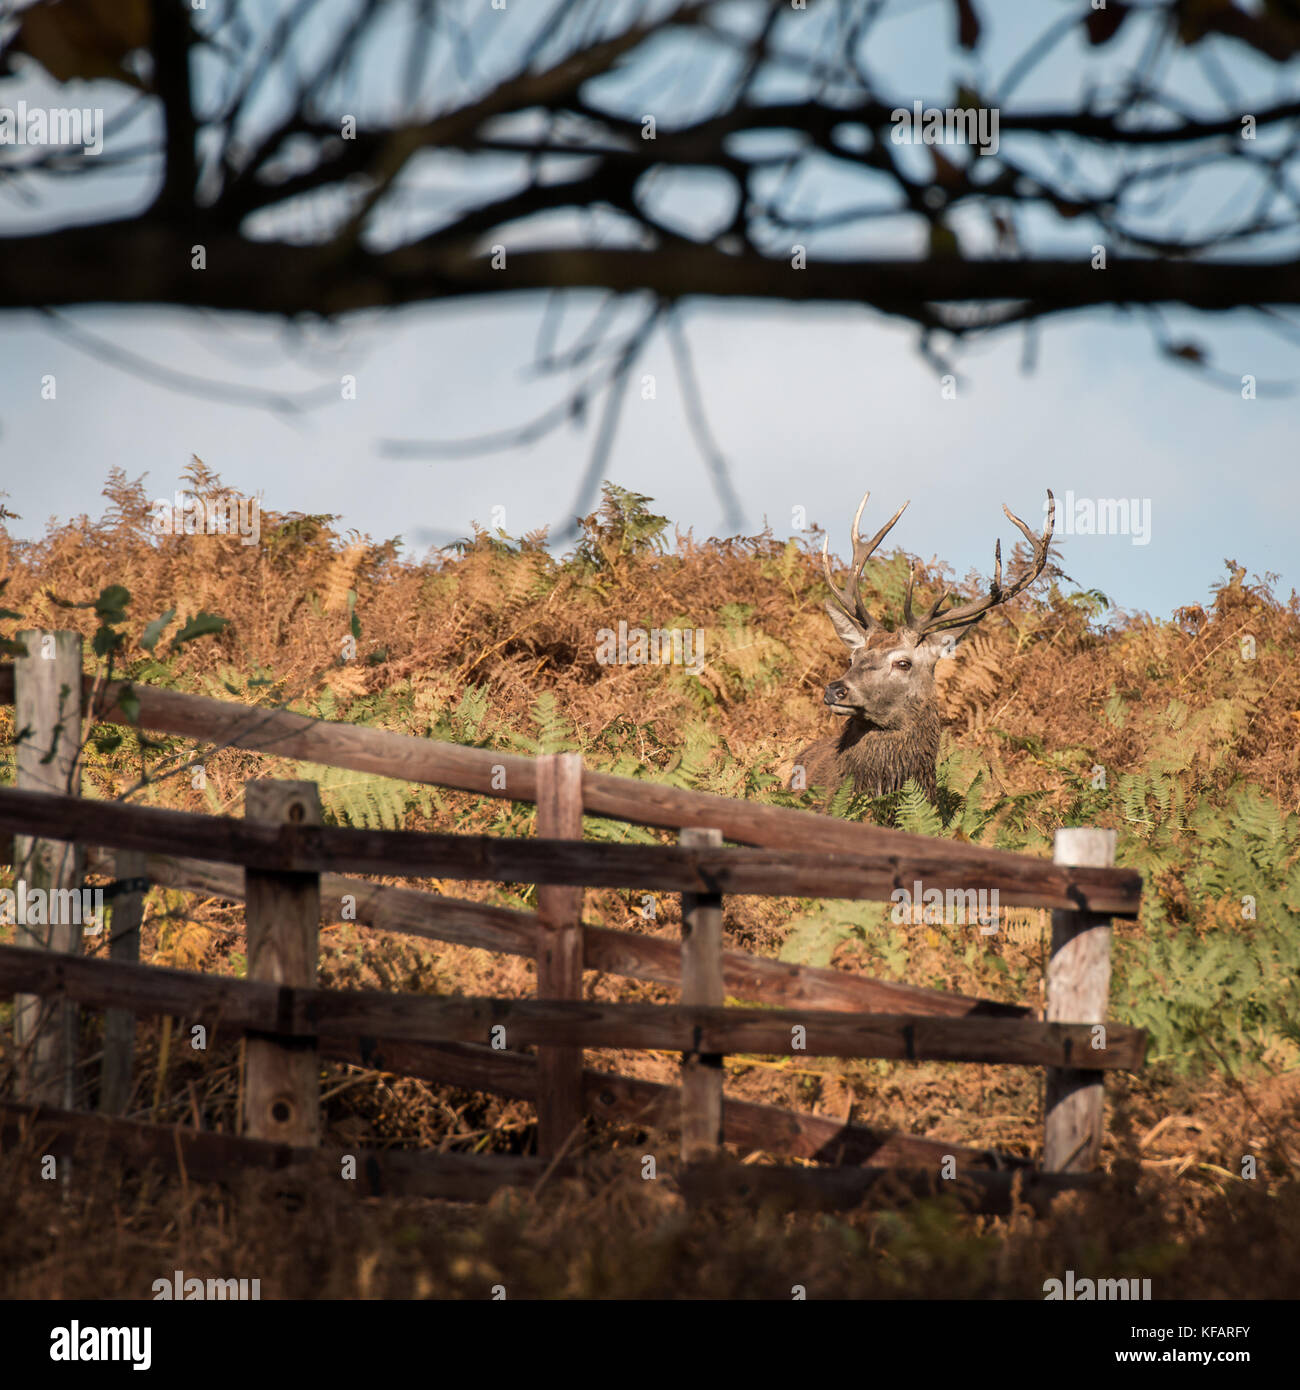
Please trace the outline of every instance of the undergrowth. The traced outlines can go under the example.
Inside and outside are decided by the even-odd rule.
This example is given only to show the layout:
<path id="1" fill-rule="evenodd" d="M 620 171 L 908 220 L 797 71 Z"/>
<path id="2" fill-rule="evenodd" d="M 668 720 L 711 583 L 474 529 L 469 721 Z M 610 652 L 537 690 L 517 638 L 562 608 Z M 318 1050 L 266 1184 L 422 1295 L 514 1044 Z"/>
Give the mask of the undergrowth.
<path id="1" fill-rule="evenodd" d="M 38 541 L 17 541 L 0 525 L 4 629 L 78 627 L 90 641 L 106 622 L 95 597 L 117 588 L 115 674 L 143 683 L 512 753 L 580 752 L 588 767 L 775 804 L 812 807 L 815 795 L 783 790 L 796 751 L 833 730 L 819 691 L 841 668 L 814 546 L 770 535 L 700 541 L 651 512 L 648 498 L 610 486 L 570 555 L 553 555 L 540 533 L 518 538 L 482 531 L 424 559 L 404 559 L 398 544 L 339 531 L 336 517 L 263 512 L 261 544 L 242 546 L 238 537 L 154 535 L 146 487 L 114 470 L 104 516 L 52 523 Z M 1189 604 L 1167 622 L 1122 612 L 1096 591 L 1077 592 L 1055 566 L 1046 593 L 992 614 L 938 671 L 945 725 L 936 805 L 912 784 L 887 799 L 834 795 L 831 814 L 1047 856 L 1055 828 L 1086 823 L 1118 830 L 1118 862 L 1145 875 L 1141 918 L 1115 928 L 1112 1016 L 1150 1031 L 1150 1076 L 1216 1096 L 1244 1081 L 1292 1087 L 1300 1058 L 1300 607 L 1232 561 L 1206 605 Z M 531 834 L 533 807 L 283 759 L 99 726 L 87 748 L 84 794 L 238 816 L 248 777 L 299 777 L 317 782 L 328 823 L 496 834 Z M 1039 1006 L 1047 914 L 1003 910 L 1004 929 L 991 936 L 946 922 L 893 922 L 889 905 L 737 898 L 727 901 L 727 937 L 743 949 Z M 728 1086 L 746 1097 L 847 1115 L 965 1142 L 1029 1153 L 1036 1143 L 1036 1083 L 1026 1073 L 868 1063 L 728 1058 Z M 322 933 L 322 981 L 344 985 L 506 995 L 532 992 L 531 963 L 336 926 Z M 193 968 L 240 970 L 239 907 L 154 888 L 147 903 L 144 958 Z M 417 1131 L 446 1148 L 527 1148 L 532 1136 L 526 1106 L 454 1097 L 414 1082 L 398 1084 L 405 1106 L 426 1114 Z M 686 628 L 703 640 L 699 666 L 602 663 L 601 632 Z M 671 896 L 588 890 L 586 920 L 623 929 L 677 934 L 677 905 Z M 863 592 L 888 619 L 900 609 L 910 557 L 896 552 L 868 568 Z M 371 1140 L 386 1128 L 354 1078 L 332 1122 Z M 670 1080 L 676 1061 L 651 1054 L 592 1053 L 592 1064 Z M 533 889 L 441 882 L 437 890 L 518 907 L 533 903 Z M 155 1075 L 141 1086 L 159 1117 L 188 1114 L 192 1096 Z M 654 987 L 598 975 L 588 987 L 595 998 L 670 998 Z M 591 838 L 665 843 L 664 833 L 588 817 Z M 0 707 L 0 783 L 13 777 L 13 709 Z M 214 1128 L 234 1126 L 233 1098 L 216 1089 L 204 1103 Z M 226 491 L 214 473 L 195 459 L 186 482 L 201 497 Z M 917 568 L 922 602 L 953 577 L 934 564 Z M 1215 1161 L 1233 1167 L 1236 1136 Z"/>

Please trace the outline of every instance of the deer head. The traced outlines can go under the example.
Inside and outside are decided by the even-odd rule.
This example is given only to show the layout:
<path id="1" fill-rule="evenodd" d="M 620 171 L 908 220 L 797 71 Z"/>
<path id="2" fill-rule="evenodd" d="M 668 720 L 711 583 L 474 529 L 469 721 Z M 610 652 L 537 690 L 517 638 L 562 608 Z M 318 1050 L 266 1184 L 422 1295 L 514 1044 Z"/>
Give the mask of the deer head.
<path id="1" fill-rule="evenodd" d="M 1005 513 L 1031 544 L 1033 556 L 1023 575 L 1005 589 L 1002 585 L 1000 540 L 995 547 L 994 577 L 985 597 L 950 607 L 951 592 L 945 590 L 918 621 L 911 611 L 915 566 L 909 576 L 901 624 L 889 631 L 869 613 L 860 595 L 860 583 L 866 563 L 909 504 L 905 505 L 867 542 L 857 528 L 870 493 L 863 496 L 852 525 L 853 557 L 843 589 L 834 584 L 827 542 L 823 544 L 823 565 L 832 597 L 826 606 L 833 625 L 850 653 L 849 670 L 825 688 L 824 704 L 848 721 L 838 738 L 819 741 L 800 753 L 790 786 L 838 787 L 850 775 L 856 791 L 879 796 L 896 790 L 913 778 L 934 800 L 940 724 L 934 677 L 935 662 L 990 611 L 1020 593 L 1043 572 L 1054 527 L 1054 496 L 1048 491 L 1048 520 L 1042 537 L 1035 537 L 1024 523 L 1004 506 Z"/>
<path id="2" fill-rule="evenodd" d="M 1054 495 L 1048 490 L 1048 519 L 1042 537 L 1035 537 L 1026 524 L 1004 505 L 1003 511 L 1032 545 L 1032 561 L 1016 581 L 1003 589 L 1000 539 L 995 546 L 994 576 L 986 596 L 965 604 L 946 607 L 953 594 L 945 589 L 920 619 L 913 617 L 912 604 L 915 565 L 909 574 L 901 625 L 889 632 L 867 610 L 859 590 L 866 563 L 909 504 L 905 503 L 869 541 L 864 541 L 858 527 L 870 493 L 865 493 L 853 520 L 851 566 L 843 589 L 834 585 L 827 538 L 823 542 L 822 563 L 833 598 L 825 604 L 835 630 L 851 654 L 848 671 L 825 688 L 824 703 L 836 713 L 856 719 L 877 730 L 904 729 L 918 704 L 934 700 L 934 663 L 968 633 L 988 612 L 1019 594 L 1043 572 L 1054 528 Z"/>

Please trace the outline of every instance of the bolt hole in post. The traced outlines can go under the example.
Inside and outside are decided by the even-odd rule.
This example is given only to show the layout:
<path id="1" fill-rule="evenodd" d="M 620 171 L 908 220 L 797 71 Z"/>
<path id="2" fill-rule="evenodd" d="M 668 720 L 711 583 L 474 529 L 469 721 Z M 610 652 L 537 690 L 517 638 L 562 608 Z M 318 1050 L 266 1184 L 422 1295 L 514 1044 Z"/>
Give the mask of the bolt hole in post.
<path id="1" fill-rule="evenodd" d="M 81 719 L 82 640 L 78 634 L 27 629 L 16 634 L 29 655 L 15 662 L 15 728 L 25 733 L 17 742 L 16 777 L 18 788 L 35 792 L 80 795 L 82 770 L 77 735 Z M 20 1088 L 33 1103 L 70 1109 L 76 1104 L 76 1041 L 80 1027 L 77 1005 L 62 999 L 20 994 L 14 996 L 14 1037 Z M 15 878 L 54 904 L 77 890 L 83 878 L 84 852 L 78 844 L 16 834 L 13 843 Z M 17 945 L 76 956 L 83 950 L 81 925 L 68 914 L 51 911 L 39 921 L 18 921 Z M 61 1166 L 65 1179 L 70 1165 L 65 1161 Z"/>
<path id="2" fill-rule="evenodd" d="M 689 1006 L 722 1006 L 725 1002 L 722 956 L 723 895 L 715 893 L 682 893 L 681 898 L 682 931 L 681 974 L 681 1004 Z M 687 1164 L 715 1159 L 721 1149 L 723 1125 L 723 1055 L 693 1050 L 682 1054 L 682 1160 Z M 683 828 L 678 837 L 682 848 L 705 849 L 721 847 L 723 839 L 721 830 L 713 828 Z"/>
<path id="3" fill-rule="evenodd" d="M 537 889 L 537 995 L 539 999 L 581 1000 L 583 996 L 583 888 L 569 885 L 539 885 Z M 538 1150 L 542 1156 L 554 1158 L 570 1150 L 580 1137 L 585 1124 L 581 1048 L 545 1045 L 537 1049 Z M 576 753 L 542 755 L 537 761 L 537 836 L 543 839 L 581 841 L 583 830 L 582 757 Z"/>
<path id="4" fill-rule="evenodd" d="M 1105 1025 L 1108 1008 L 1111 971 L 1111 921 L 1107 915 L 1083 911 L 1053 909 L 1051 951 L 1045 982 L 1046 1021 Z M 1098 1167 L 1104 1131 L 1103 1070 L 1049 1067 L 1046 1073 L 1043 1169 L 1050 1172 L 1088 1172 Z M 1117 831 L 1090 827 L 1059 828 L 1054 835 L 1054 863 L 1085 867 L 1114 867 Z"/>
<path id="5" fill-rule="evenodd" d="M 319 874 L 290 871 L 245 869 L 248 979 L 293 988 L 313 988 L 318 980 Z M 306 1148 L 318 1145 L 320 1136 L 319 1050 L 311 1038 L 249 1033 L 245 1049 L 245 1135 Z M 245 783 L 245 814 L 248 819 L 272 825 L 321 824 L 320 802 L 315 783 L 265 779 Z"/>

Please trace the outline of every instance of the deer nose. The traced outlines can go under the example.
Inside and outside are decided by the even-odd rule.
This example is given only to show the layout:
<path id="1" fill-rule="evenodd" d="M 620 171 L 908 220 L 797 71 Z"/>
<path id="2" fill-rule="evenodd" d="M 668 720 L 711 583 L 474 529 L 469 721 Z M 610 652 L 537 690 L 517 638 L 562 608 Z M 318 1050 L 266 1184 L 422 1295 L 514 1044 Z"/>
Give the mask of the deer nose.
<path id="1" fill-rule="evenodd" d="M 841 704 L 846 702 L 848 693 L 847 687 L 843 681 L 837 681 L 828 685 L 825 690 L 824 703 L 829 704 Z"/>

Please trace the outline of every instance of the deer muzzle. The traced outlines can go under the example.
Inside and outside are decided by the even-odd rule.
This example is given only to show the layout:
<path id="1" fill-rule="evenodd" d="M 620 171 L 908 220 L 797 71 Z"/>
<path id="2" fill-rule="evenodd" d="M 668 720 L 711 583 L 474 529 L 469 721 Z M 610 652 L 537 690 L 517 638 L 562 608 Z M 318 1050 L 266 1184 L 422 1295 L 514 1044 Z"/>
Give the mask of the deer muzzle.
<path id="1" fill-rule="evenodd" d="M 848 703 L 849 697 L 848 687 L 844 681 L 836 681 L 826 686 L 824 694 L 824 704 L 842 713 L 851 713 L 851 707 Z"/>

